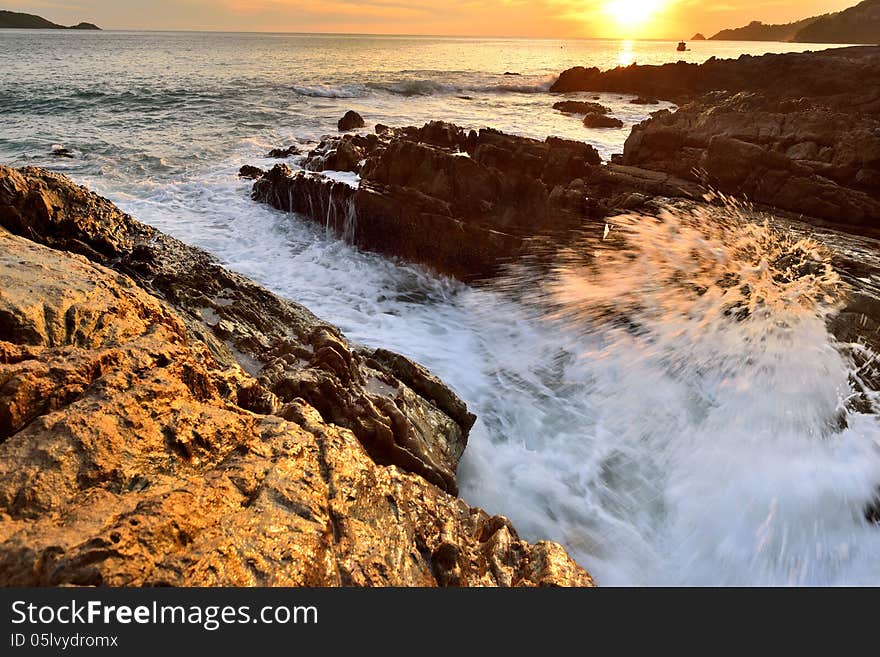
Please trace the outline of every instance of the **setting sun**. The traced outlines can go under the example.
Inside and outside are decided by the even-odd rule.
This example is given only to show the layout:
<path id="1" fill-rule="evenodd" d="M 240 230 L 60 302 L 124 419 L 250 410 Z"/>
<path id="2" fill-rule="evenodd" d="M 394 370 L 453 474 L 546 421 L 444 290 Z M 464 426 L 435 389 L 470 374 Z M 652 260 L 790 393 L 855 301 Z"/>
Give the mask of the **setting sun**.
<path id="1" fill-rule="evenodd" d="M 664 5 L 668 4 L 668 0 L 606 0 L 604 7 L 604 13 L 612 19 L 622 29 L 631 30 L 647 23 Z"/>

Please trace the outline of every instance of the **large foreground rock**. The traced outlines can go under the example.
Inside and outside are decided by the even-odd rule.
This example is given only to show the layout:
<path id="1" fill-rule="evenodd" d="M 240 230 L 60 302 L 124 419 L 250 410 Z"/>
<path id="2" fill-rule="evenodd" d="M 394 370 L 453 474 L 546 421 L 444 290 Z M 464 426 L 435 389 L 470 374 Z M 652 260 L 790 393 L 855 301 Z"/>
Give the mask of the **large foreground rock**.
<path id="1" fill-rule="evenodd" d="M 592 580 L 554 543 L 525 544 L 505 519 L 488 515 L 445 492 L 455 483 L 447 477 L 473 418 L 454 394 L 419 366 L 390 352 L 362 353 L 306 311 L 225 270 L 205 255 L 132 220 L 106 201 L 43 170 L 0 168 L 0 222 L 23 238 L 0 229 L 0 585 L 590 585 Z"/>

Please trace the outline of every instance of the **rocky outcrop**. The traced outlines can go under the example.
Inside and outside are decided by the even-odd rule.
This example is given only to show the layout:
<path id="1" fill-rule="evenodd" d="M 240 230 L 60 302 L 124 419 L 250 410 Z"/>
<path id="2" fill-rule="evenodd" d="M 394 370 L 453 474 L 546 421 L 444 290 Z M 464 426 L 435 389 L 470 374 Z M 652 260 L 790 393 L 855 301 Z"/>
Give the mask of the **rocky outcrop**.
<path id="1" fill-rule="evenodd" d="M 634 129 L 625 146 L 624 163 L 694 180 L 701 180 L 724 192 L 747 197 L 753 201 L 838 225 L 880 228 L 880 122 L 877 112 L 880 107 L 880 95 L 872 105 L 830 105 L 814 98 L 782 99 L 763 93 L 710 94 L 673 112 L 662 111 Z"/>
<path id="2" fill-rule="evenodd" d="M 691 38 L 692 41 L 702 41 L 706 40 L 706 38 L 703 34 L 698 32 L 699 33 L 694 34 Z"/>
<path id="3" fill-rule="evenodd" d="M 592 580 L 554 543 L 525 544 L 504 518 L 492 517 L 454 497 L 454 467 L 474 417 L 448 388 L 417 364 L 385 350 L 362 350 L 306 311 L 221 268 L 212 258 L 133 220 L 105 200 L 43 169 L 0 169 L 0 329 L 0 585 L 48 585 L 590 585 Z"/>
<path id="4" fill-rule="evenodd" d="M 271 149 L 266 156 L 267 158 L 278 159 L 285 159 L 295 155 L 299 154 L 300 150 L 296 145 L 290 145 L 292 146 Z"/>
<path id="5" fill-rule="evenodd" d="M 362 116 L 353 110 L 348 110 L 338 122 L 337 126 L 339 131 L 343 132 L 352 130 L 366 126 Z"/>
<path id="6" fill-rule="evenodd" d="M 274 296 L 247 280 L 219 268 L 210 257 L 133 220 L 105 200 L 75 186 L 62 177 L 35 168 L 18 171 L 4 168 L 0 170 L 0 223 L 9 230 L 52 247 L 74 252 L 129 275 L 147 290 L 172 304 L 198 339 L 204 342 L 218 361 L 229 366 L 244 360 L 261 385 L 252 392 L 264 411 L 273 411 L 298 397 L 307 401 L 328 421 L 352 430 L 376 462 L 396 465 L 420 475 L 447 491 L 456 492 L 455 471 L 474 418 L 454 406 L 456 420 L 444 411 L 443 404 L 416 394 L 408 383 L 400 380 L 369 351 L 347 343 L 335 327 L 320 321 L 303 308 Z M 421 376 L 412 385 L 421 385 Z"/>
<path id="7" fill-rule="evenodd" d="M 450 124 L 435 121 L 421 128 L 385 129 L 367 144 L 367 136 L 329 139 L 305 160 L 307 169 L 318 169 L 332 161 L 340 148 L 362 148 L 365 160 L 355 168 L 361 178 L 357 188 L 315 173 L 278 166 L 254 184 L 253 197 L 280 209 L 303 214 L 360 247 L 419 263 L 468 282 L 496 275 L 500 268 L 540 244 L 563 245 L 569 236 L 634 201 L 633 193 L 643 193 L 642 200 L 658 195 L 699 195 L 698 187 L 664 174 L 632 175 L 601 165 L 597 151 L 585 143 L 552 138 L 543 141 L 507 135 L 490 129 L 468 132 Z"/>
<path id="8" fill-rule="evenodd" d="M 623 124 L 622 120 L 601 114 L 591 113 L 585 116 L 583 120 L 584 126 L 588 128 L 622 128 L 624 124 Z"/>
<path id="9" fill-rule="evenodd" d="M 575 114 L 588 114 L 592 113 L 599 114 L 608 114 L 611 109 L 595 102 L 567 100 L 554 103 L 553 108 L 564 113 Z"/>
<path id="10" fill-rule="evenodd" d="M 880 52 L 878 47 L 854 47 L 811 53 L 741 57 L 736 60 L 710 60 L 700 65 L 682 62 L 660 66 L 628 66 L 603 73 L 595 69 L 573 69 L 562 74 L 556 86 L 562 91 L 595 89 L 690 100 L 673 113 L 664 109 L 634 128 L 626 143 L 621 164 L 652 170 L 696 182 L 781 210 L 802 215 L 814 223 L 828 222 L 844 229 L 880 228 Z"/>
<path id="11" fill-rule="evenodd" d="M 238 175 L 239 177 L 247 179 L 257 179 L 261 177 L 265 174 L 264 170 L 258 167 L 250 165 L 245 165 L 240 168 Z"/>
<path id="12" fill-rule="evenodd" d="M 711 58 L 702 64 L 680 62 L 661 65 L 631 65 L 602 72 L 599 68 L 577 67 L 564 71 L 552 86 L 550 91 L 559 93 L 589 91 L 603 91 L 635 94 L 682 103 L 712 91 L 740 92 L 764 92 L 783 98 L 824 98 L 827 102 L 844 106 L 852 101 L 863 103 L 876 101 L 876 90 L 880 84 L 880 47 L 857 46 L 809 53 L 768 54 L 758 57 L 744 55 L 734 60 L 722 60 Z"/>

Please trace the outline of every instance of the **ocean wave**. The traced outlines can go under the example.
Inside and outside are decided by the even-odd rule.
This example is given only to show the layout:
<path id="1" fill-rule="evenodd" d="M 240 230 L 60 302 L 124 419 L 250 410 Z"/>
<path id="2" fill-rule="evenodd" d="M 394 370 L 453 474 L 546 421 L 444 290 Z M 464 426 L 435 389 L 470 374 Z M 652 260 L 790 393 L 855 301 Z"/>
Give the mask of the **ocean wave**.
<path id="1" fill-rule="evenodd" d="M 308 97 L 327 98 L 358 98 L 366 96 L 368 92 L 364 85 L 354 83 L 336 86 L 328 85 L 311 85 L 303 86 L 297 85 L 292 88 L 297 94 Z"/>
<path id="2" fill-rule="evenodd" d="M 363 98 L 371 92 L 378 92 L 407 97 L 439 95 L 453 95 L 465 93 L 541 93 L 548 92 L 553 80 L 548 78 L 532 81 L 522 81 L 516 84 L 510 84 L 509 76 L 498 82 L 486 81 L 477 83 L 459 82 L 443 82 L 432 79 L 414 78 L 386 81 L 371 81 L 364 83 L 350 83 L 335 85 L 326 84 L 308 85 L 297 85 L 292 88 L 296 93 L 302 96 L 321 98 Z"/>

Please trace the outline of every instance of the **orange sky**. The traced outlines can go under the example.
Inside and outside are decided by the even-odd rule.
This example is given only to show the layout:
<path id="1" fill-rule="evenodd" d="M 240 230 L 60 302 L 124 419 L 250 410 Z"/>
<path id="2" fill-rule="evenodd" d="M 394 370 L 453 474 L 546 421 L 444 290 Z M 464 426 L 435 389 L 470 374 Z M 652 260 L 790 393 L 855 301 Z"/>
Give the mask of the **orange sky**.
<path id="1" fill-rule="evenodd" d="M 740 26 L 755 19 L 765 22 L 787 22 L 856 5 L 857 0 L 467 0 L 458 3 L 453 0 L 45 0 L 0 0 L 3 8 L 37 14 L 59 23 L 70 24 L 85 19 L 106 28 L 254 31 L 331 32 L 496 36 L 571 37 L 688 38 L 697 30 L 708 36 L 723 28 Z"/>

